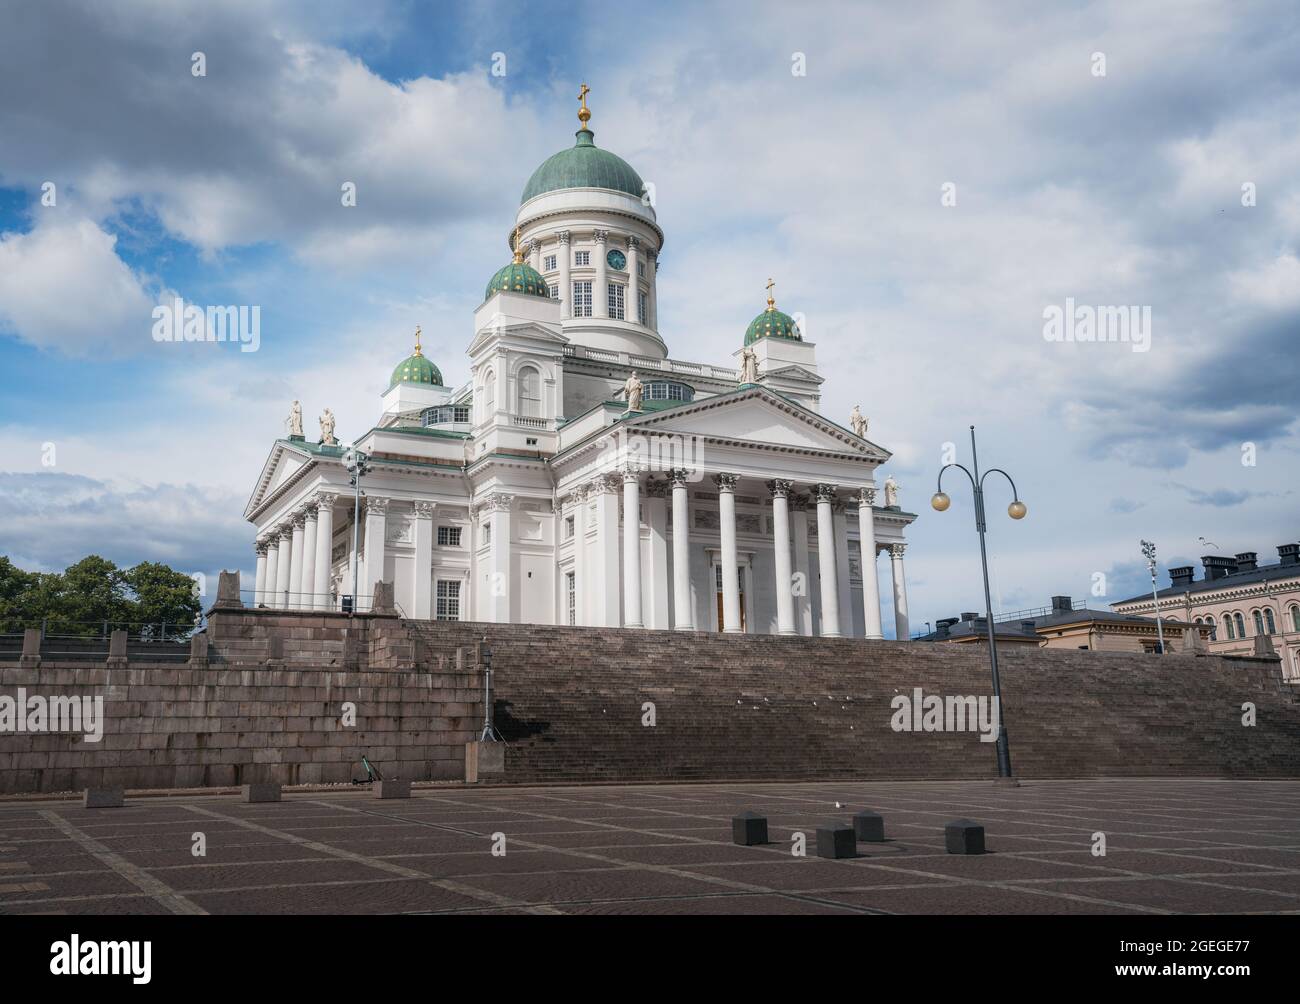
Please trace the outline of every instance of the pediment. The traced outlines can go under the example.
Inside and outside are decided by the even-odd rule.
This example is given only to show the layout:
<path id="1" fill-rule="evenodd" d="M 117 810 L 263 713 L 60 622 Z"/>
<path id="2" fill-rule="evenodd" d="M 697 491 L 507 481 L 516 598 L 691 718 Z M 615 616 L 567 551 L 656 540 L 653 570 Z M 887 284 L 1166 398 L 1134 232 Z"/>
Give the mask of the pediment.
<path id="1" fill-rule="evenodd" d="M 280 488 L 295 478 L 314 458 L 308 453 L 299 451 L 282 441 L 278 441 L 272 449 L 264 466 L 252 496 L 245 509 L 245 517 L 249 516 L 262 505 L 264 501 Z"/>
<path id="2" fill-rule="evenodd" d="M 702 400 L 630 420 L 628 428 L 641 428 L 734 443 L 752 443 L 756 446 L 823 452 L 887 459 L 891 454 L 875 444 L 854 436 L 851 432 L 787 399 L 755 386 L 739 392 Z"/>

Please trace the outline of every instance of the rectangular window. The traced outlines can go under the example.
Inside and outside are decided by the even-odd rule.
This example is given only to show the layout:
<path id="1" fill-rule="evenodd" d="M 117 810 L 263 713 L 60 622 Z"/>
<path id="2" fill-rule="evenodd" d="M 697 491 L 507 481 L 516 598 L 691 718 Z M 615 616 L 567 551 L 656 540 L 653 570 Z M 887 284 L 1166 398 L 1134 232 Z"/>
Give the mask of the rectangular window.
<path id="1" fill-rule="evenodd" d="M 621 284 L 609 283 L 607 289 L 608 317 L 615 319 L 625 319 L 625 286 Z"/>
<path id="2" fill-rule="evenodd" d="M 461 547 L 461 528 L 456 526 L 439 526 L 437 533 L 437 546 L 456 547 Z"/>
<path id="3" fill-rule="evenodd" d="M 481 535 L 482 537 L 482 546 L 486 547 L 491 545 L 491 533 L 492 529 L 491 524 L 485 522 L 482 527 Z"/>
<path id="4" fill-rule="evenodd" d="M 564 524 L 566 540 L 573 538 L 575 533 L 575 519 L 573 515 L 570 515 L 565 518 Z"/>
<path id="5" fill-rule="evenodd" d="M 576 625 L 576 586 L 575 575 L 572 571 L 566 574 L 566 587 L 568 619 L 568 623 L 571 627 Z"/>
<path id="6" fill-rule="evenodd" d="M 592 281 L 573 281 L 573 317 L 592 317 Z"/>
<path id="7" fill-rule="evenodd" d="M 637 273 L 639 277 L 645 277 L 645 265 L 644 261 L 638 261 L 637 266 Z"/>
<path id="8" fill-rule="evenodd" d="M 557 266 L 557 257 L 554 255 L 548 255 L 544 257 L 544 270 L 549 271 L 555 270 Z"/>
<path id="9" fill-rule="evenodd" d="M 638 321 L 643 325 L 648 324 L 647 317 L 647 294 L 643 292 L 638 292 Z"/>
<path id="10" fill-rule="evenodd" d="M 460 621 L 460 592 L 461 582 L 457 580 L 438 580 L 436 586 L 436 619 L 442 621 Z"/>
<path id="11" fill-rule="evenodd" d="M 549 294 L 551 299 L 556 300 L 560 299 L 560 292 L 558 284 L 549 284 Z"/>
<path id="12" fill-rule="evenodd" d="M 574 266 L 590 266 L 590 251 L 582 250 L 584 251 L 575 251 L 574 256 Z"/>

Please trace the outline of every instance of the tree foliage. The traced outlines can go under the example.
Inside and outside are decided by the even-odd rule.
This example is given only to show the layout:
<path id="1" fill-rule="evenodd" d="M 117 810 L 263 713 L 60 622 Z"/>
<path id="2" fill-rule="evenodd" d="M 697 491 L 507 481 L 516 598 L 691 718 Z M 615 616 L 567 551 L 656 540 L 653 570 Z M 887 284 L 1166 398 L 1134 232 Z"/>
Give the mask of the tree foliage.
<path id="1" fill-rule="evenodd" d="M 52 634 L 96 635 L 107 629 L 126 628 L 134 634 L 143 632 L 157 638 L 164 627 L 168 638 L 190 631 L 201 608 L 193 578 L 158 562 L 143 562 L 129 569 L 120 569 L 113 561 L 91 554 L 59 573 L 28 572 L 14 565 L 7 556 L 0 556 L 0 630 L 10 631 L 43 626 Z"/>

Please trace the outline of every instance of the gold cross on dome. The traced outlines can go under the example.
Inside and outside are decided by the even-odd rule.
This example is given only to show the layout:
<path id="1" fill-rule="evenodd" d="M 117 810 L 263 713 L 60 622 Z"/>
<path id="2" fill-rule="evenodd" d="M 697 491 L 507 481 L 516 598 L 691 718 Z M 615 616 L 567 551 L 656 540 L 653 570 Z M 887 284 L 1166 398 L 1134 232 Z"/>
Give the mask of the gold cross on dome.
<path id="1" fill-rule="evenodd" d="M 769 309 L 774 308 L 774 299 L 771 292 L 774 287 L 774 281 L 770 276 L 765 288 L 768 290 L 768 297 L 767 301 Z"/>
<path id="2" fill-rule="evenodd" d="M 584 129 L 586 128 L 591 115 L 586 103 L 586 97 L 590 92 L 590 88 L 583 82 L 578 96 L 581 102 L 581 106 L 578 113 L 578 117 Z"/>
<path id="3" fill-rule="evenodd" d="M 421 355 L 421 328 L 418 324 L 415 333 L 415 355 Z"/>
<path id="4" fill-rule="evenodd" d="M 590 92 L 590 88 L 584 82 L 581 86 L 579 94 L 579 98 L 582 104 L 581 105 L 584 110 L 586 109 L 586 95 Z"/>

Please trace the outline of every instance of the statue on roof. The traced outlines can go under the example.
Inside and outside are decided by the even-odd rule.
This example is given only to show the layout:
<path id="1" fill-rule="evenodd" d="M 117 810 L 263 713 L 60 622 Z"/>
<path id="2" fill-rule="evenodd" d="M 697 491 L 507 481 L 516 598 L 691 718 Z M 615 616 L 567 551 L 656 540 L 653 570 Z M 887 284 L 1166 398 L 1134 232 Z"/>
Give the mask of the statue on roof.
<path id="1" fill-rule="evenodd" d="M 758 361 L 757 354 L 748 346 L 744 346 L 740 358 L 740 374 L 739 381 L 740 385 L 757 383 L 758 377 Z"/>
<path id="2" fill-rule="evenodd" d="M 898 494 L 901 487 L 891 474 L 886 480 L 884 486 L 886 507 L 899 507 Z"/>
<path id="3" fill-rule="evenodd" d="M 640 411 L 642 403 L 643 383 L 639 380 L 635 369 L 625 383 L 625 389 L 629 411 Z"/>
<path id="4" fill-rule="evenodd" d="M 338 445 L 337 441 L 334 435 L 335 427 L 335 419 L 331 410 L 327 407 L 319 418 L 321 437 L 320 441 L 322 445 L 333 446 Z"/>
<path id="5" fill-rule="evenodd" d="M 294 400 L 292 404 L 290 413 L 287 419 L 288 431 L 290 436 L 303 436 L 302 415 L 302 410 L 299 400 Z"/>
<path id="6" fill-rule="evenodd" d="M 855 404 L 850 416 L 850 425 L 854 434 L 860 438 L 867 438 L 868 420 L 860 411 L 860 406 Z"/>

